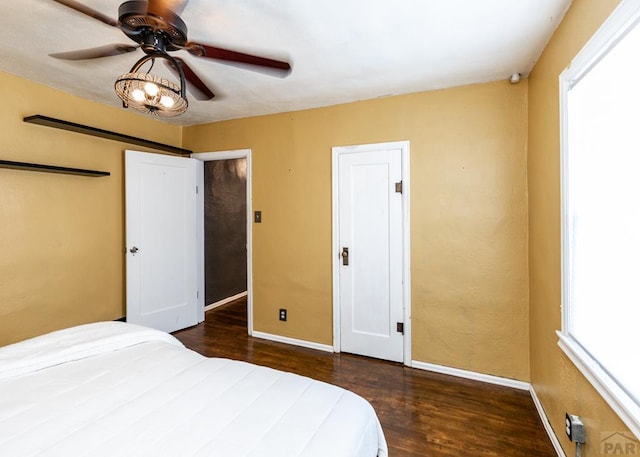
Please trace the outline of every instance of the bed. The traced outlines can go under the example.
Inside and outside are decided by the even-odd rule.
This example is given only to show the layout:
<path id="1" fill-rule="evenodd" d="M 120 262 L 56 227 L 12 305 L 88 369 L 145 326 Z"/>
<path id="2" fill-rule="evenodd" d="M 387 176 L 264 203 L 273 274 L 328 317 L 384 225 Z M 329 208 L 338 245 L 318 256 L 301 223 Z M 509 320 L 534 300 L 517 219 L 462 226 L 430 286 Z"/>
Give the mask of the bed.
<path id="1" fill-rule="evenodd" d="M 361 397 L 342 388 L 293 374 L 228 359 L 208 358 L 186 348 L 171 335 L 144 327 L 118 322 L 101 322 L 66 329 L 0 348 L 0 456 L 23 457 L 125 456 L 130 457 L 278 456 L 387 457 L 387 445 L 378 419 L 371 405 Z"/>

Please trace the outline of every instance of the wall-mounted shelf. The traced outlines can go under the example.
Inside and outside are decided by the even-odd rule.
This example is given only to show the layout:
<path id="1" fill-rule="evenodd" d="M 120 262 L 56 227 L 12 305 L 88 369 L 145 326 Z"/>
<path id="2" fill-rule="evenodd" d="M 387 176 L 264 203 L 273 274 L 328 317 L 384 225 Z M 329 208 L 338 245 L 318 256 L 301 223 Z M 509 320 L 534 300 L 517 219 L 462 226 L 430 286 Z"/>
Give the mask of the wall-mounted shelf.
<path id="1" fill-rule="evenodd" d="M 97 128 L 71 122 L 57 119 L 41 115 L 33 115 L 22 118 L 24 122 L 36 124 L 74 132 L 117 141 L 133 144 L 174 154 L 183 155 L 190 155 L 193 151 L 132 136 Z"/>
<path id="2" fill-rule="evenodd" d="M 93 177 L 98 177 L 109 176 L 111 172 L 83 169 L 73 168 L 48 165 L 14 161 L 0 160 L 0 168 L 4 168 L 22 170 L 43 172 L 68 174 Z"/>

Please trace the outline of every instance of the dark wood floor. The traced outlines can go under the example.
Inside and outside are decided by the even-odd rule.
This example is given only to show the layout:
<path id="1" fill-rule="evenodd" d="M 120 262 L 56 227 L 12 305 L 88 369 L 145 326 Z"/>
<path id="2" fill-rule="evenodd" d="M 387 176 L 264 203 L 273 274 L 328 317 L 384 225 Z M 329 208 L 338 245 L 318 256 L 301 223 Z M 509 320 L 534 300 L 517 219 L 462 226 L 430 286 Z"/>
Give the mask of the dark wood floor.
<path id="1" fill-rule="evenodd" d="M 555 452 L 548 438 L 528 392 L 453 377 L 405 367 L 399 364 L 347 354 L 333 354 L 252 338 L 247 335 L 246 301 L 243 299 L 207 313 L 206 321 L 198 326 L 174 333 L 186 346 L 207 356 L 237 359 L 296 373 L 340 386 L 355 392 L 368 400 L 376 409 L 386 436 L 390 457 L 411 456 L 443 457 L 447 456 L 556 457 Z"/>

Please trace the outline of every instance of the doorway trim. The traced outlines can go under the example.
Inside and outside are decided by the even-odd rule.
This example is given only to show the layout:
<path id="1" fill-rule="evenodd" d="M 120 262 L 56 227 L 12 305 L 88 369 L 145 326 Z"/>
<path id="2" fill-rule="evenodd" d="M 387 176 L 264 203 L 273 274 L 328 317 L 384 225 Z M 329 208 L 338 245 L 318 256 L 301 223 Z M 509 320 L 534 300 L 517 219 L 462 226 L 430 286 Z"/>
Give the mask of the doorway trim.
<path id="1" fill-rule="evenodd" d="M 253 271 L 252 262 L 252 164 L 251 160 L 252 150 L 250 149 L 219 151 L 200 153 L 194 153 L 190 156 L 201 161 L 225 160 L 246 158 L 247 175 L 246 184 L 246 208 L 247 258 L 247 328 L 249 336 L 253 335 L 253 288 L 252 271 Z M 202 290 L 204 295 L 204 260 L 198 264 L 202 270 L 198 276 L 202 282 L 198 290 Z M 199 232 L 198 237 L 204 240 L 204 229 L 203 224 L 197 228 Z M 204 242 L 202 242 L 203 250 L 202 254 L 204 257 Z"/>
<path id="2" fill-rule="evenodd" d="M 403 195 L 402 214 L 402 233 L 403 239 L 402 243 L 403 305 L 404 327 L 403 360 L 404 365 L 411 366 L 412 357 L 411 350 L 412 333 L 411 318 L 410 229 L 410 141 L 397 141 L 391 142 L 345 146 L 337 146 L 332 148 L 332 272 L 333 296 L 333 346 L 336 353 L 341 352 L 341 338 L 340 334 L 341 320 L 339 276 L 341 257 L 341 249 L 339 243 L 339 156 L 346 154 L 354 154 L 379 150 L 400 149 L 402 165 L 402 191 Z"/>

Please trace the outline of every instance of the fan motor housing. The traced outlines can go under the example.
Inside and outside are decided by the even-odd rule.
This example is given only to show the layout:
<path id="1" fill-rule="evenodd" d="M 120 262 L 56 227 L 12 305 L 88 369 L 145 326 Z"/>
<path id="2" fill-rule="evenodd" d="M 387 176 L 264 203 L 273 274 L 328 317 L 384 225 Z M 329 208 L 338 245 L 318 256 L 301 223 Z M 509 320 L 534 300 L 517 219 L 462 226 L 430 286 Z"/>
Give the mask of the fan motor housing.
<path id="1" fill-rule="evenodd" d="M 145 52 L 163 51 L 175 51 L 183 48 L 187 42 L 187 26 L 178 15 L 168 10 L 162 11 L 163 16 L 148 10 L 148 1 L 133 0 L 124 2 L 119 8 L 119 24 L 124 33 L 131 39 L 140 44 Z"/>

